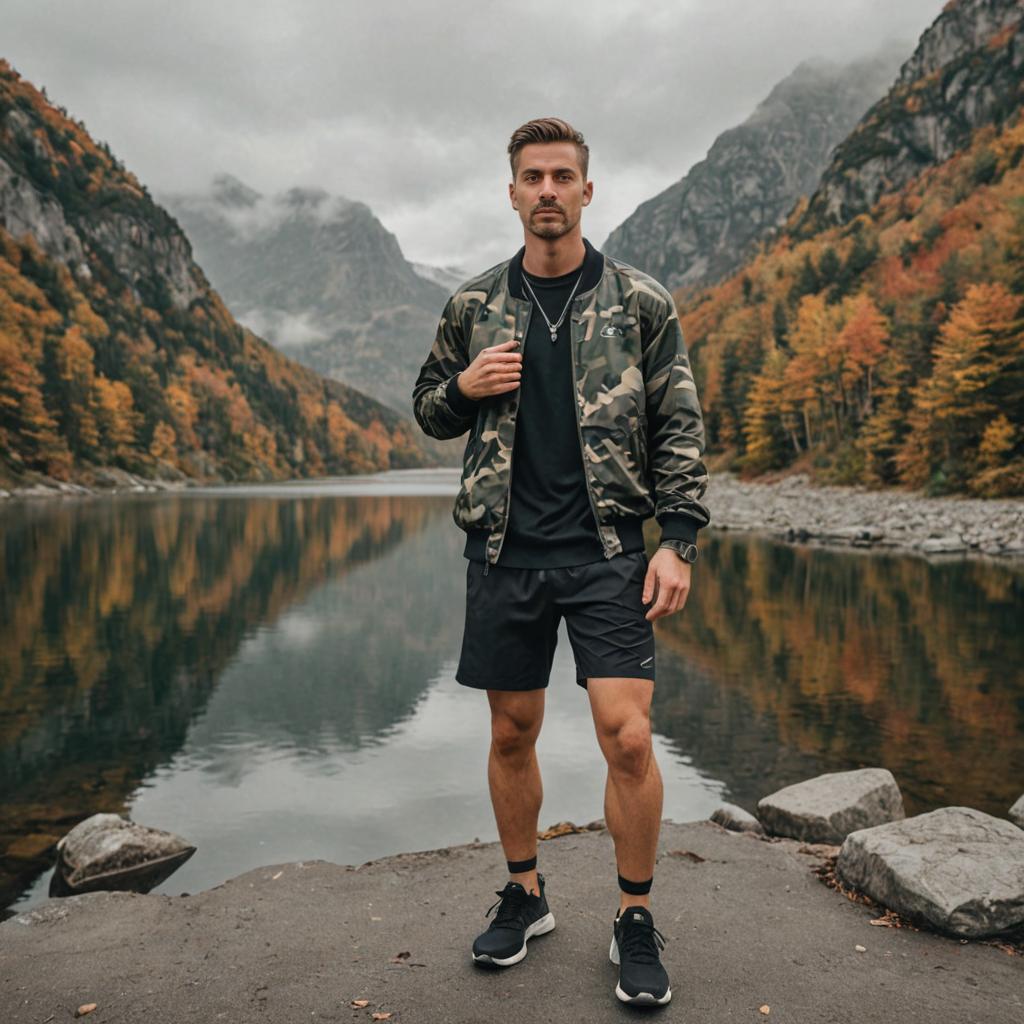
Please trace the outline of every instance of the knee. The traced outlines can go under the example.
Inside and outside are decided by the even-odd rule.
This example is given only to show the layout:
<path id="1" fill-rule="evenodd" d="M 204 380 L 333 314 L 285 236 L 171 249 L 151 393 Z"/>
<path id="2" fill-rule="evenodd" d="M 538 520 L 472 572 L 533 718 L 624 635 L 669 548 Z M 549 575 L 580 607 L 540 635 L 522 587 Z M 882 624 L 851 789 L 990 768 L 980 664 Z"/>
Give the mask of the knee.
<path id="1" fill-rule="evenodd" d="M 525 757 L 533 751 L 537 737 L 537 729 L 531 724 L 526 724 L 508 716 L 500 715 L 492 717 L 491 736 L 493 749 L 496 755 L 503 758 L 513 759 Z"/>
<path id="2" fill-rule="evenodd" d="M 645 717 L 637 717 L 629 720 L 606 735 L 604 746 L 610 769 L 620 774 L 632 777 L 643 778 L 646 774 L 653 755 L 653 748 L 649 720 Z"/>

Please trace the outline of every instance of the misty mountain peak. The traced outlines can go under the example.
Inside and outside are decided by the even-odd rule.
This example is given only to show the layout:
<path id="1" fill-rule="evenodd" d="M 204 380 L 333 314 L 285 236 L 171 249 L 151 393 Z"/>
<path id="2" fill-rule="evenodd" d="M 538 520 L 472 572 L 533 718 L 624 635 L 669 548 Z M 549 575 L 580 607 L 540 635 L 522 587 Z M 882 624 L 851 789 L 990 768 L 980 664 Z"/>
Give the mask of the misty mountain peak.
<path id="1" fill-rule="evenodd" d="M 211 185 L 211 194 L 218 203 L 224 206 L 234 208 L 248 208 L 254 206 L 262 198 L 260 193 L 246 185 L 238 178 L 228 173 L 219 173 L 214 176 Z"/>

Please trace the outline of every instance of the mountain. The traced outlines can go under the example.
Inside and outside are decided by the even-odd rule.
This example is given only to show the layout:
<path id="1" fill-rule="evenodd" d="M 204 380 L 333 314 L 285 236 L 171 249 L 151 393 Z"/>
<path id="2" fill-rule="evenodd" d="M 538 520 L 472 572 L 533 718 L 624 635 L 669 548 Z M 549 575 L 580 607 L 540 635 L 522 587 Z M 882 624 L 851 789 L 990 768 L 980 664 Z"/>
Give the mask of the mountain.
<path id="1" fill-rule="evenodd" d="M 403 256 L 398 242 L 364 203 L 332 195 L 322 188 L 297 187 L 265 196 L 230 174 L 219 174 L 205 193 L 162 193 L 161 200 L 183 226 L 204 269 L 230 309 L 244 323 L 293 358 L 322 375 L 346 381 L 406 415 L 412 414 L 411 387 L 433 340 L 444 301 L 464 278 L 438 271 L 421 272 Z"/>
<path id="2" fill-rule="evenodd" d="M 921 487 L 932 493 L 963 492 L 983 496 L 1024 495 L 1024 7 L 1010 0 L 961 0 L 948 4 L 924 34 L 886 96 L 873 105 L 836 150 L 815 191 L 797 202 L 786 221 L 735 274 L 711 286 L 676 296 L 699 386 L 709 441 L 718 468 L 729 464 L 749 474 L 799 467 L 828 482 Z"/>
<path id="3" fill-rule="evenodd" d="M 656 277 L 669 288 L 715 282 L 735 270 L 750 253 L 750 246 L 785 218 L 798 198 L 814 190 L 834 148 L 888 87 L 908 46 L 892 43 L 873 57 L 841 66 L 825 60 L 804 60 L 789 76 L 776 85 L 745 122 L 718 135 L 705 158 L 693 166 L 682 179 L 644 203 L 609 235 L 601 248 Z"/>
<path id="4" fill-rule="evenodd" d="M 316 476 L 430 463 L 416 425 L 345 383 L 324 379 L 288 358 L 236 322 L 192 256 L 191 246 L 181 227 L 109 150 L 4 61 L 0 63 L 0 469 L 16 480 L 34 471 L 87 483 L 98 468 L 114 465 L 150 477 L 245 480 Z M 248 196 L 237 190 L 233 199 L 244 209 Z"/>
<path id="5" fill-rule="evenodd" d="M 979 126 L 1000 123 L 1020 106 L 1021 63 L 1024 59 L 1018 38 L 1022 7 L 1020 0 L 951 0 L 923 36 L 913 55 L 902 66 L 894 86 L 870 110 L 836 150 L 804 213 L 787 229 L 793 237 L 809 237 L 826 225 L 846 223 L 872 206 L 883 193 L 895 191 L 924 170 L 944 161 L 968 145 Z"/>
<path id="6" fill-rule="evenodd" d="M 470 272 L 460 267 L 455 266 L 439 267 L 412 261 L 411 265 L 417 274 L 427 280 L 437 284 L 445 290 L 446 296 L 451 294 L 464 282 L 472 276 Z"/>

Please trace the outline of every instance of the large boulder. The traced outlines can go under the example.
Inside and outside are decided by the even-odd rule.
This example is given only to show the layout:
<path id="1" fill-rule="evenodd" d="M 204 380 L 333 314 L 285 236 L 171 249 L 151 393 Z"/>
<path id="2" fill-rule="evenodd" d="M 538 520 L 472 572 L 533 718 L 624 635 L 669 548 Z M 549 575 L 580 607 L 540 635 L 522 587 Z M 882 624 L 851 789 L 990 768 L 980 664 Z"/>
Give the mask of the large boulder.
<path id="1" fill-rule="evenodd" d="M 125 890 L 147 892 L 167 878 L 194 853 L 196 848 L 180 837 L 171 833 L 135 823 L 116 814 L 97 813 L 77 824 L 57 843 L 58 857 L 50 895 L 67 895 L 99 890 Z"/>
<path id="2" fill-rule="evenodd" d="M 971 938 L 995 935 L 1024 923 L 1024 832 L 1009 822 L 969 807 L 950 806 L 899 821 L 851 832 L 842 844 L 835 867 L 840 879 L 911 920 L 922 920 L 949 934 Z"/>
<path id="3" fill-rule="evenodd" d="M 1024 795 L 1023 793 L 1010 808 L 1008 812 L 1009 819 L 1024 830 Z"/>
<path id="4" fill-rule="evenodd" d="M 840 844 L 851 831 L 903 818 L 905 814 L 901 793 L 891 772 L 882 768 L 864 768 L 846 771 L 827 773 L 785 787 L 761 799 L 757 806 L 757 816 L 766 830 L 775 835 L 789 837 L 815 843 Z"/>

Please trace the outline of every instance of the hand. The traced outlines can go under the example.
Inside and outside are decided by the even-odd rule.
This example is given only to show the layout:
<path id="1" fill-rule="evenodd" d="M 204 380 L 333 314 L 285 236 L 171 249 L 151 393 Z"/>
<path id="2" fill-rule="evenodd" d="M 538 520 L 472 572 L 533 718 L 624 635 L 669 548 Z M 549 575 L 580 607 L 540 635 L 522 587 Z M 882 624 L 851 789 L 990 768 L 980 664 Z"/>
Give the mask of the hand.
<path id="1" fill-rule="evenodd" d="M 650 621 L 682 609 L 685 604 L 690 589 L 691 577 L 691 565 L 680 559 L 676 552 L 668 548 L 659 548 L 650 559 L 644 583 L 642 602 L 646 604 L 656 597 L 654 605 L 647 611 L 645 618 Z"/>
<path id="2" fill-rule="evenodd" d="M 482 349 L 471 362 L 459 375 L 454 385 L 468 398 L 478 400 L 484 397 L 508 392 L 519 386 L 522 367 L 522 353 L 512 350 L 520 346 L 520 341 L 514 338 L 508 341 Z"/>

